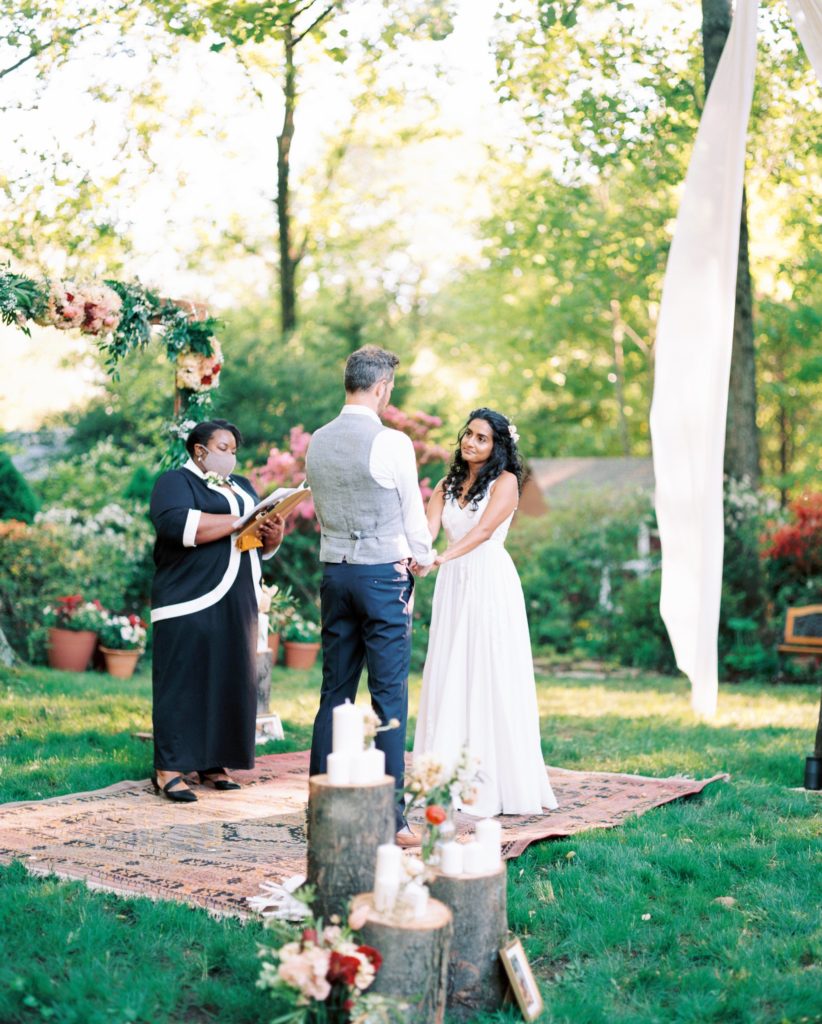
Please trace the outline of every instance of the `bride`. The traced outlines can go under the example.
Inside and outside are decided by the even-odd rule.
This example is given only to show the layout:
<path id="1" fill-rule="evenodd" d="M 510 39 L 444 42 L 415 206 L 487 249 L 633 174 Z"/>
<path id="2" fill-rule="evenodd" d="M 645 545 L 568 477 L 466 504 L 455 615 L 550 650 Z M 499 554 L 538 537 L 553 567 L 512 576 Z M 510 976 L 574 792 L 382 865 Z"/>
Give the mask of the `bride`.
<path id="1" fill-rule="evenodd" d="M 473 411 L 459 435 L 457 449 L 447 476 L 437 484 L 427 507 L 428 525 L 434 539 L 444 526 L 449 546 L 434 562 L 440 569 L 434 592 L 430 635 L 414 744 L 414 754 L 430 752 L 453 764 L 465 745 L 480 762 L 481 780 L 477 802 L 461 809 L 482 818 L 499 814 L 535 814 L 558 807 L 542 760 L 535 684 L 524 598 L 517 572 L 503 544 L 518 503 L 523 471 L 514 427 L 503 415 L 485 407 Z"/>

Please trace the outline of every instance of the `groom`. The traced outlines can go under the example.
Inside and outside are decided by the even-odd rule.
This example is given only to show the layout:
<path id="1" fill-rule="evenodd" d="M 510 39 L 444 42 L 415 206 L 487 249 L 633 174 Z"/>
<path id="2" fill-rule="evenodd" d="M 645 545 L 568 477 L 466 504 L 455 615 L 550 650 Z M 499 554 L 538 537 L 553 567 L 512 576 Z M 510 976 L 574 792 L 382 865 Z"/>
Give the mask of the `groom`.
<path id="1" fill-rule="evenodd" d="M 327 757 L 331 750 L 333 708 L 349 699 L 354 702 L 363 665 L 367 665 L 371 702 L 383 724 L 396 717 L 401 727 L 378 733 L 376 745 L 386 753 L 386 772 L 394 777 L 398 793 L 396 808 L 398 842 L 407 845 L 415 842 L 405 820 L 400 793 L 403 781 L 411 642 L 413 576 L 410 567 L 412 560 L 419 576 L 435 559 L 421 496 L 412 441 L 405 433 L 384 427 L 379 419 L 389 403 L 398 356 L 375 346 L 366 346 L 349 355 L 345 368 L 345 404 L 339 416 L 313 434 L 306 458 L 307 477 L 321 528 L 320 558 L 324 565 L 321 593 L 323 679 L 319 709 L 314 724 L 309 774 L 325 773 Z"/>

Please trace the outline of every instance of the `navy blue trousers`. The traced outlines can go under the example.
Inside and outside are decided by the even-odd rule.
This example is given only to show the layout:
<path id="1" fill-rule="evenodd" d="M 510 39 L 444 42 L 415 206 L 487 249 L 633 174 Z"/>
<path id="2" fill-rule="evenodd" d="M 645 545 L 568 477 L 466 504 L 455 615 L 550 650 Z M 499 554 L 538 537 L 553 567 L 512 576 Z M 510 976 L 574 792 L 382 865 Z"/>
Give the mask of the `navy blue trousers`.
<path id="1" fill-rule="evenodd" d="M 371 706 L 384 724 L 394 717 L 400 721 L 399 728 L 378 733 L 376 746 L 385 752 L 387 773 L 394 777 L 397 790 L 397 826 L 404 824 L 403 805 L 399 795 L 403 783 L 411 644 L 413 576 L 405 563 L 358 565 L 343 563 L 325 563 L 321 589 L 323 678 L 319 709 L 314 722 L 310 766 L 310 775 L 324 773 L 332 742 L 332 710 L 347 699 L 354 703 L 363 666 L 367 667 Z"/>

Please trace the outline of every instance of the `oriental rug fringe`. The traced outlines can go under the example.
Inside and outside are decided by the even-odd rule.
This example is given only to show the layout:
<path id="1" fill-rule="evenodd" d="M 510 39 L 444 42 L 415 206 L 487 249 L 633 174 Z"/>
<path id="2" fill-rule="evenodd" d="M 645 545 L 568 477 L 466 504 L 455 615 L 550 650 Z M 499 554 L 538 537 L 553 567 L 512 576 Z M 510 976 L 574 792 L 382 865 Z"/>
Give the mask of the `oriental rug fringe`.
<path id="1" fill-rule="evenodd" d="M 262 755 L 253 770 L 231 772 L 245 788 L 224 794 L 197 785 L 198 803 L 176 805 L 155 795 L 148 780 L 122 782 L 100 790 L 37 801 L 0 804 L 0 864 L 20 860 L 31 873 L 85 881 L 89 886 L 121 894 L 179 901 L 222 915 L 251 918 L 245 899 L 258 894 L 262 881 L 280 882 L 306 870 L 305 808 L 308 790 L 308 752 Z M 502 816 L 504 858 L 516 858 L 534 841 L 565 837 L 587 829 L 615 827 L 655 807 L 702 791 L 709 784 L 729 778 L 723 773 L 701 781 L 676 776 L 664 779 L 607 773 L 571 771 L 550 767 L 549 774 L 560 809 L 540 816 Z M 476 820 L 464 814 L 455 815 L 458 836 L 467 839 Z M 414 812 L 411 824 L 421 822 L 420 812 Z"/>

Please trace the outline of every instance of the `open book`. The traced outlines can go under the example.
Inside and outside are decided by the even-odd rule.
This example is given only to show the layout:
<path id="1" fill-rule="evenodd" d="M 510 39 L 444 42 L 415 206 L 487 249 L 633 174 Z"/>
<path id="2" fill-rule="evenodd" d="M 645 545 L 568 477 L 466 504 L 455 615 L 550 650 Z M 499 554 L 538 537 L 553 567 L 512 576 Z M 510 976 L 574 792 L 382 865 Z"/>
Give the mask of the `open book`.
<path id="1" fill-rule="evenodd" d="M 310 489 L 304 481 L 298 488 L 279 488 L 264 498 L 247 514 L 236 521 L 234 525 L 237 536 L 236 540 L 237 546 L 245 549 L 246 545 L 250 547 L 261 546 L 261 542 L 257 539 L 256 532 L 260 523 L 273 516 L 286 516 L 303 500 L 311 495 Z M 257 544 L 251 543 L 252 539 L 257 541 Z"/>

